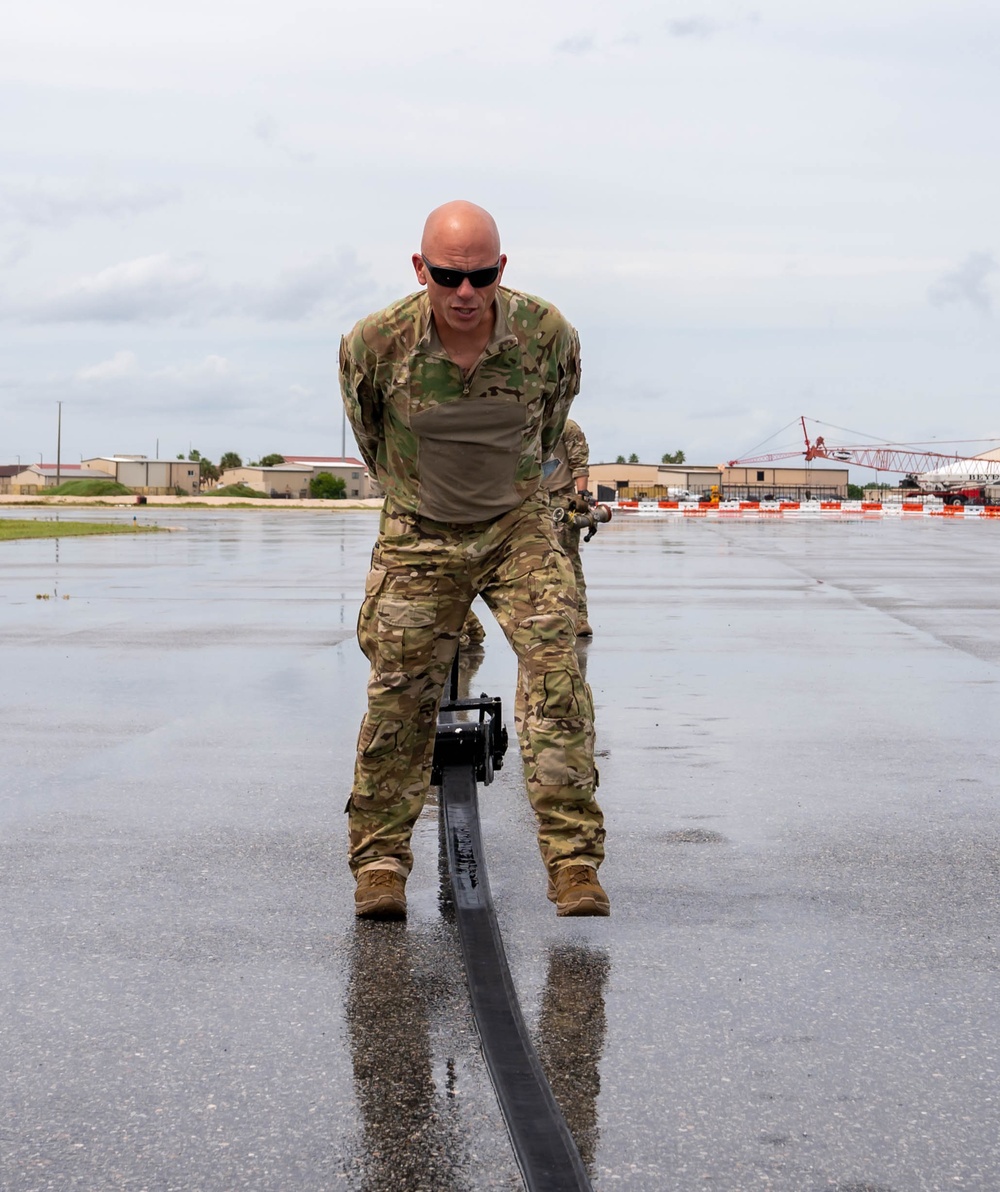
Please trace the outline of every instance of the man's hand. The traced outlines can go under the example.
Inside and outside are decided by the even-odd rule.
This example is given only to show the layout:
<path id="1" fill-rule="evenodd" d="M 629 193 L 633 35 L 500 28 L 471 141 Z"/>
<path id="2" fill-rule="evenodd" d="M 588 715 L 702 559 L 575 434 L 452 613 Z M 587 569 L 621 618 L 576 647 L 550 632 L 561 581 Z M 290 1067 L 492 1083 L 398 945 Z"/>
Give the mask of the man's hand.
<path id="1" fill-rule="evenodd" d="M 590 494 L 584 490 L 576 493 L 569 501 L 569 507 L 573 512 L 582 513 L 590 512 L 591 506 Z"/>

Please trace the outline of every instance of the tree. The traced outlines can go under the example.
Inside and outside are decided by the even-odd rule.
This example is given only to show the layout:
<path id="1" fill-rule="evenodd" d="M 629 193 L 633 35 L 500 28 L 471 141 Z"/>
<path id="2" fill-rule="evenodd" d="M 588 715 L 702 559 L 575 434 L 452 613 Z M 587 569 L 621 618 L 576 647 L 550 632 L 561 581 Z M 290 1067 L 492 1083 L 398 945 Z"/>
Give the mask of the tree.
<path id="1" fill-rule="evenodd" d="M 219 469 L 213 464 L 211 460 L 201 455 L 200 451 L 192 448 L 187 457 L 188 461 L 197 463 L 199 466 L 199 474 L 201 479 L 207 479 L 213 481 L 218 481 L 220 474 Z M 184 457 L 179 455 L 179 459 Z"/>
<path id="2" fill-rule="evenodd" d="M 847 490 L 848 499 L 857 500 L 863 499 L 864 495 L 864 490 L 862 486 L 851 483 L 848 483 Z"/>
<path id="3" fill-rule="evenodd" d="M 629 455 L 627 463 L 639 463 L 639 456 L 634 452 Z"/>
<path id="4" fill-rule="evenodd" d="M 346 481 L 341 477 L 335 477 L 327 472 L 321 472 L 311 480 L 309 487 L 310 497 L 317 499 L 343 499 L 346 491 Z"/>
<path id="5" fill-rule="evenodd" d="M 222 454 L 219 464 L 219 468 L 223 471 L 242 467 L 242 460 L 238 453 L 230 451 Z"/>
<path id="6" fill-rule="evenodd" d="M 269 454 L 262 457 L 259 462 L 259 466 L 264 467 L 273 467 L 284 463 L 285 461 L 283 456 L 279 454 Z"/>
<path id="7" fill-rule="evenodd" d="M 685 463 L 685 453 L 682 449 L 671 453 L 664 453 L 660 461 L 665 464 L 674 464 L 679 465 Z"/>
<path id="8" fill-rule="evenodd" d="M 624 455 L 619 454 L 616 458 L 615 462 L 618 464 L 625 464 L 626 460 Z"/>

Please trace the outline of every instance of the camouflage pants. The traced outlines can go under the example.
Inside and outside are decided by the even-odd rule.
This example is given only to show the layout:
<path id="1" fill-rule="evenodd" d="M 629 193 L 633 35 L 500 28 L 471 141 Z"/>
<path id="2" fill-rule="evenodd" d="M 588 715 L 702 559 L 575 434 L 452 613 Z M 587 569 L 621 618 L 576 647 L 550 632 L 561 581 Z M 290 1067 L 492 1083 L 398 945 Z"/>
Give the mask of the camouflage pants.
<path id="1" fill-rule="evenodd" d="M 578 603 L 577 618 L 579 622 L 585 622 L 589 620 L 588 613 L 586 585 L 583 569 L 580 548 L 581 529 L 562 521 L 556 528 L 557 539 L 571 563 L 575 577 Z"/>
<path id="2" fill-rule="evenodd" d="M 444 525 L 411 515 L 384 511 L 359 619 L 359 644 L 371 663 L 367 711 L 360 730 L 354 784 L 349 802 L 349 861 L 353 871 L 372 864 L 408 874 L 413 861 L 409 838 L 429 788 L 437 712 L 465 617 L 476 594 L 481 594 L 517 655 L 526 690 L 526 712 L 518 728 L 527 790 L 538 821 L 538 842 L 549 873 L 570 862 L 598 866 L 603 858 L 604 820 L 595 798 L 593 705 L 590 692 L 581 676 L 575 650 L 576 596 L 569 564 L 556 544 L 549 508 L 531 499 L 496 521 L 468 526 Z"/>
<path id="3" fill-rule="evenodd" d="M 589 622 L 586 589 L 580 552 L 581 529 L 563 521 L 555 524 L 555 532 L 557 539 L 573 568 L 577 597 L 577 610 L 575 625 Z M 517 688 L 515 696 L 514 715 L 515 726 L 520 738 L 526 707 L 526 686 L 524 677 L 519 668 Z M 467 620 L 464 631 L 469 632 L 470 626 Z M 475 613 L 470 611 L 470 617 L 475 618 Z"/>

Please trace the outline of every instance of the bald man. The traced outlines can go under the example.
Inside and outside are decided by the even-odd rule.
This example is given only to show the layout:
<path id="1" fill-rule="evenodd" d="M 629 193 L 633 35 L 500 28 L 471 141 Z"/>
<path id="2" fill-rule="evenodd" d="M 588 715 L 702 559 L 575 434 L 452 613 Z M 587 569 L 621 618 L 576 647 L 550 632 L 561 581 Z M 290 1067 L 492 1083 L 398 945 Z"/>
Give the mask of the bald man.
<path id="1" fill-rule="evenodd" d="M 519 729 L 527 790 L 538 821 L 538 842 L 548 876 L 548 893 L 559 915 L 608 915 L 610 902 L 596 875 L 604 854 L 603 816 L 595 798 L 593 704 L 575 655 L 576 594 L 572 568 L 556 540 L 540 465 L 552 454 L 579 386 L 579 346 L 576 331 L 550 303 L 500 285 L 506 263 L 495 222 L 485 209 L 457 200 L 431 212 L 412 262 L 421 290 L 360 321 L 341 343 L 340 376 L 344 402 L 362 455 L 386 494 L 359 622 L 359 642 L 371 665 L 367 711 L 360 730 L 353 788 L 349 801 L 349 863 L 356 878 L 355 911 L 362 918 L 400 918 L 406 914 L 405 882 L 414 862 L 409 840 L 429 787 L 438 707 L 471 600 L 481 594 L 517 655 L 527 691 L 526 715 Z"/>

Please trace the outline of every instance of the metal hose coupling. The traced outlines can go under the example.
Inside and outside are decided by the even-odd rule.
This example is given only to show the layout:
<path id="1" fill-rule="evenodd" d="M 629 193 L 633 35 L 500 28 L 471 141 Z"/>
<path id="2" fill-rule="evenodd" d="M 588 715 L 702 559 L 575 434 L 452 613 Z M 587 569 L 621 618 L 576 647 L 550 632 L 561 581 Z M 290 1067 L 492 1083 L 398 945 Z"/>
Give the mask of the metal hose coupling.
<path id="1" fill-rule="evenodd" d="M 556 525 L 563 523 L 581 530 L 586 529 L 584 541 L 588 542 L 595 534 L 599 525 L 610 522 L 612 515 L 612 510 L 608 505 L 595 503 L 585 511 L 557 506 L 553 510 L 553 520 Z"/>

